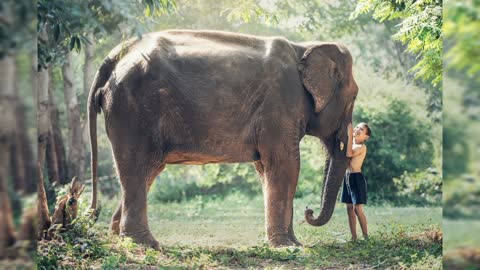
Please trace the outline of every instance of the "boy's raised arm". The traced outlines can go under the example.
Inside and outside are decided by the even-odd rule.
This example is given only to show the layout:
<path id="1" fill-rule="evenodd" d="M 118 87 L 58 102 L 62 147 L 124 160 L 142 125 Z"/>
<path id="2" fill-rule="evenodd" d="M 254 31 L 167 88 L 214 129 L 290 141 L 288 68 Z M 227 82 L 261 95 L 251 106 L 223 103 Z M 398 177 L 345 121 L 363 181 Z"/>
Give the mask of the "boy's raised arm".
<path id="1" fill-rule="evenodd" d="M 353 149 L 352 151 L 353 143 L 353 130 L 352 123 L 349 123 L 347 127 L 348 140 L 346 154 L 347 157 L 352 157 L 353 155 Z"/>

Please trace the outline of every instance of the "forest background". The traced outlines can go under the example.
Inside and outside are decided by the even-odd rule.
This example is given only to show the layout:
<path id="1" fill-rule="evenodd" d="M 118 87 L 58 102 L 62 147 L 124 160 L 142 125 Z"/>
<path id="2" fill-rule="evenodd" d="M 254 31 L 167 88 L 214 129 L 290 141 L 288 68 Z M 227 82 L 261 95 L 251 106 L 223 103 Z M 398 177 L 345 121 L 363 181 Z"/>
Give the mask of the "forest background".
<path id="1" fill-rule="evenodd" d="M 28 1 L 22 1 L 11 10 L 11 23 L 18 31 L 2 31 L 10 37 L 1 40 L 5 46 L 2 56 L 8 55 L 8 64 L 1 67 L 6 79 L 12 79 L 12 91 L 2 92 L 3 108 L 17 113 L 10 148 L 8 189 L 17 224 L 23 204 L 29 204 L 24 195 L 34 191 L 36 149 L 32 147 L 37 135 L 37 99 L 35 91 L 35 79 L 38 67 L 47 71 L 48 79 L 45 84 L 47 88 L 48 120 L 46 124 L 46 165 L 44 169 L 49 205 L 53 207 L 60 185 L 68 183 L 74 175 L 86 180 L 90 174 L 88 140 L 86 126 L 86 98 L 95 71 L 111 48 L 133 36 L 146 32 L 175 28 L 224 30 L 265 36 L 280 35 L 294 41 L 317 40 L 335 40 L 346 44 L 354 58 L 354 75 L 360 89 L 354 113 L 354 123 L 364 121 L 370 124 L 374 134 L 367 144 L 370 150 L 363 169 L 369 180 L 369 198 L 373 205 L 411 206 L 442 206 L 442 174 L 444 187 L 444 216 L 448 218 L 446 225 L 470 227 L 479 217 L 475 209 L 479 204 L 479 140 L 478 112 L 480 105 L 477 76 L 479 67 L 473 43 L 479 40 L 473 29 L 478 26 L 478 3 L 474 1 L 445 1 L 445 21 L 442 26 L 442 2 L 423 1 L 417 12 L 407 12 L 408 3 L 384 1 L 244 1 L 141 1 L 141 6 L 119 1 L 83 1 L 38 1 L 38 21 L 24 27 L 35 14 L 27 9 Z M 232 193 L 241 193 L 253 197 L 262 193 L 252 164 L 216 164 L 201 166 L 169 166 L 158 178 L 149 197 L 160 202 L 183 202 L 203 196 L 224 197 Z M 307 136 L 301 143 L 301 172 L 296 198 L 317 201 L 320 191 L 324 160 L 324 154 L 319 141 Z M 108 176 L 100 184 L 101 191 L 108 199 L 119 193 L 119 186 L 115 179 L 110 147 L 103 125 L 99 120 L 99 176 Z M 37 44 L 25 39 L 25 32 L 38 31 L 38 53 L 32 50 Z M 444 69 L 442 74 L 442 48 L 445 53 Z"/>

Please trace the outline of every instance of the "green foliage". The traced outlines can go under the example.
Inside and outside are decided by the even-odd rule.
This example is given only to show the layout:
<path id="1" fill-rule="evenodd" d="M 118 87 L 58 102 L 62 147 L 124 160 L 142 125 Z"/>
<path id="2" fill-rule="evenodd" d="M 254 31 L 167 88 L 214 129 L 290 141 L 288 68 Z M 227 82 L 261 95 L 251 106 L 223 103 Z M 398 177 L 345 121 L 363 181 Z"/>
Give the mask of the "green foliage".
<path id="1" fill-rule="evenodd" d="M 466 122 L 459 119 L 451 114 L 445 114 L 443 124 L 443 173 L 446 180 L 449 180 L 456 176 L 460 175 L 466 172 L 468 168 L 468 162 L 470 155 L 470 148 L 466 139 L 466 132 L 465 128 Z"/>
<path id="2" fill-rule="evenodd" d="M 367 157 L 363 166 L 363 171 L 368 178 L 368 182 L 371 198 L 392 199 L 396 197 L 394 185 L 392 179 L 400 176 L 405 172 L 413 172 L 417 170 L 424 170 L 432 165 L 434 150 L 431 126 L 428 122 L 416 118 L 412 110 L 406 102 L 398 100 L 392 100 L 383 108 L 368 108 L 362 107 L 358 108 L 354 116 L 354 123 L 363 122 L 367 122 L 372 130 L 372 135 L 367 142 Z"/>
<path id="3" fill-rule="evenodd" d="M 432 0 L 416 1 L 412 0 L 402 1 L 370 0 L 359 0 L 356 10 L 352 14 L 352 19 L 361 14 L 372 12 L 373 17 L 381 22 L 388 20 L 401 19 L 399 31 L 391 37 L 407 45 L 407 51 L 416 54 L 418 58 L 421 58 L 411 71 L 416 73 L 416 77 L 426 81 L 430 81 L 434 85 L 441 83 L 442 77 L 442 48 L 443 43 L 442 34 L 442 0 Z"/>
<path id="4" fill-rule="evenodd" d="M 226 17 L 229 22 L 242 21 L 246 23 L 250 22 L 253 20 L 257 20 L 268 24 L 273 23 L 278 23 L 278 19 L 277 16 L 258 4 L 258 1 L 252 0 L 242 0 L 238 3 L 229 8 L 224 9 L 220 14 L 221 15 L 227 14 Z"/>
<path id="5" fill-rule="evenodd" d="M 301 198 L 310 195 L 314 195 L 318 196 L 321 194 L 321 190 L 323 178 L 323 174 L 325 163 L 325 152 L 323 148 L 323 145 L 318 138 L 307 136 L 300 142 L 301 167 L 297 190 L 295 194 L 295 198 Z"/>
<path id="6" fill-rule="evenodd" d="M 137 2 L 125 1 L 108 1 L 100 0 L 78 1 L 69 1 L 57 0 L 53 1 L 39 0 L 37 5 L 38 11 L 38 21 L 37 30 L 39 34 L 38 45 L 38 62 L 39 68 L 44 68 L 47 63 L 60 59 L 66 49 L 80 51 L 82 44 L 89 44 L 90 42 L 87 38 L 88 33 L 93 33 L 99 37 L 103 35 L 108 35 L 113 32 L 120 31 L 126 36 L 141 35 L 153 21 L 153 16 L 160 16 L 164 14 L 175 10 L 176 4 L 174 0 L 142 0 L 140 6 Z M 122 30 L 121 26 L 125 26 Z"/>
<path id="7" fill-rule="evenodd" d="M 111 255 L 104 258 L 102 262 L 101 269 L 104 270 L 114 270 L 118 269 L 127 262 L 127 257 L 122 254 L 118 255 L 119 254 L 114 254 L 116 255 Z"/>
<path id="8" fill-rule="evenodd" d="M 417 205 L 434 205 L 439 206 L 442 202 L 442 178 L 440 173 L 432 168 L 430 168 L 424 171 L 418 171 L 411 173 L 404 173 L 398 178 L 394 178 L 393 180 L 395 188 L 398 192 L 396 202 L 400 201 L 402 205 L 408 204 Z"/>
<path id="9" fill-rule="evenodd" d="M 462 177 L 456 178 L 458 179 L 445 186 L 447 187 L 444 191 L 444 216 L 450 218 L 470 218 L 479 219 L 480 217 L 478 210 L 480 206 L 480 182 L 475 180 L 472 176 L 467 174 Z"/>
<path id="10" fill-rule="evenodd" d="M 445 1 L 445 17 L 444 32 L 450 44 L 450 47 L 446 54 L 447 64 L 448 67 L 466 71 L 470 78 L 477 80 L 480 78 L 480 56 L 478 53 L 478 42 L 480 39 L 480 32 L 477 30 L 480 29 L 480 1 L 472 1 L 463 0 L 459 1 Z"/>
<path id="11" fill-rule="evenodd" d="M 94 222 L 89 216 L 80 216 L 73 221 L 71 225 L 67 230 L 63 229 L 57 230 L 53 239 L 49 241 L 44 240 L 38 243 L 39 247 L 37 251 L 36 261 L 38 266 L 42 269 L 58 269 L 58 266 L 63 263 L 67 256 L 72 256 L 69 259 L 69 263 L 73 263 L 68 268 L 72 268 L 83 265 L 85 259 L 96 260 L 102 259 L 105 256 L 109 254 L 105 246 L 108 240 L 99 238 L 96 235 L 91 229 Z"/>
<path id="12" fill-rule="evenodd" d="M 200 166 L 169 165 L 156 182 L 152 188 L 151 192 L 154 199 L 160 201 L 165 202 L 180 201 L 200 195 L 210 195 L 223 196 L 233 192 L 240 191 L 250 195 L 258 194 L 261 189 L 259 178 L 252 164 L 241 163 L 235 164 L 215 164 Z"/>

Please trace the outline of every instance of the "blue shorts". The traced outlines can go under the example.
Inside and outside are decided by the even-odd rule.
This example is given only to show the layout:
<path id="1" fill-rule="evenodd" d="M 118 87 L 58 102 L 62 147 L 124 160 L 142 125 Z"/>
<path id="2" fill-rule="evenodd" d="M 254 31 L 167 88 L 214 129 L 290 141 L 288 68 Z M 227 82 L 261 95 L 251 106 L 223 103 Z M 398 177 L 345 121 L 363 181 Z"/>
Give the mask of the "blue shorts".
<path id="1" fill-rule="evenodd" d="M 367 183 L 366 178 L 359 171 L 358 173 L 347 173 L 344 178 L 343 183 L 342 195 L 341 202 L 349 204 L 367 204 Z"/>

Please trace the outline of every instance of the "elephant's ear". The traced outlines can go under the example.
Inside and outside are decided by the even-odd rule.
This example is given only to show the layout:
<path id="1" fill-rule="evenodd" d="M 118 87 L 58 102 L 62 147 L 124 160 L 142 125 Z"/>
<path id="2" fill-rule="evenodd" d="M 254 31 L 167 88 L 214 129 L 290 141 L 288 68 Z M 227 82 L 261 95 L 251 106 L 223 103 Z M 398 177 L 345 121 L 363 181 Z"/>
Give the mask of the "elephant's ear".
<path id="1" fill-rule="evenodd" d="M 341 73 L 338 64 L 333 60 L 333 56 L 338 55 L 338 47 L 333 44 L 324 44 L 312 47 L 306 50 L 302 58 L 299 66 L 300 76 L 305 88 L 312 94 L 315 104 L 315 112 L 318 113 L 322 110 L 329 101 L 340 82 Z"/>

